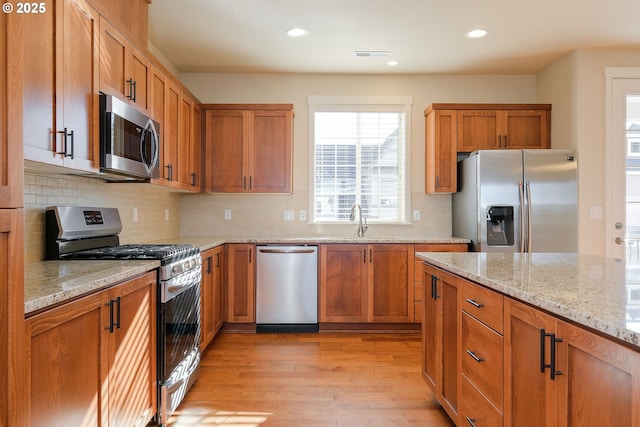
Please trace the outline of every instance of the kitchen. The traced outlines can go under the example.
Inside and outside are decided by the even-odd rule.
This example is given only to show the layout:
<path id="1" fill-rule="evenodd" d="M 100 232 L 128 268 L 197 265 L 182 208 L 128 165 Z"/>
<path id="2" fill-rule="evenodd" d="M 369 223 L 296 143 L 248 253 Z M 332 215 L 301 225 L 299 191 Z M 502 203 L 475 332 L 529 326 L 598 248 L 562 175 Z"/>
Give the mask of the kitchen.
<path id="1" fill-rule="evenodd" d="M 24 180 L 24 187 L 15 197 L 24 198 L 24 263 L 37 262 L 44 257 L 43 241 L 44 219 L 42 212 L 46 206 L 66 204 L 84 206 L 104 205 L 119 207 L 123 221 L 122 243 L 165 240 L 206 234 L 221 237 L 241 237 L 247 235 L 247 225 L 260 223 L 264 226 L 250 229 L 253 237 L 355 236 L 357 226 L 334 226 L 312 225 L 297 219 L 299 211 L 309 211 L 310 176 L 306 166 L 309 162 L 307 96 L 344 94 L 357 95 L 412 95 L 411 183 L 410 198 L 411 209 L 420 211 L 421 220 L 402 227 L 370 225 L 369 235 L 379 237 L 389 236 L 438 238 L 450 236 L 451 201 L 449 195 L 424 195 L 424 109 L 433 102 L 553 103 L 552 147 L 577 149 L 580 153 L 579 252 L 604 255 L 606 229 L 603 220 L 590 217 L 590 208 L 606 206 L 604 151 L 602 139 L 605 134 L 605 87 L 602 75 L 604 67 L 638 67 L 637 48 L 633 47 L 583 48 L 570 51 L 536 73 L 503 74 L 498 70 L 491 74 L 451 75 L 408 74 L 401 76 L 374 74 L 279 74 L 275 73 L 223 74 L 183 73 L 180 80 L 204 103 L 293 103 L 295 112 L 293 174 L 294 190 L 292 195 L 273 196 L 251 195 L 210 195 L 174 193 L 169 189 L 148 184 L 108 184 L 85 178 L 28 171 L 11 185 Z M 294 210 L 296 221 L 283 221 L 283 210 Z M 20 108 L 20 97 L 12 97 L 12 108 Z M 9 299 L 19 306 L 22 297 L 12 294 Z M 225 209 L 231 210 L 231 220 L 224 220 Z M 6 227 L 13 234 L 20 228 Z M 3 126 L 9 132 L 17 132 L 14 128 Z M 202 223 L 210 230 L 203 233 Z M 261 208 L 254 208 L 257 199 Z M 13 202 L 9 207 L 22 206 Z"/>

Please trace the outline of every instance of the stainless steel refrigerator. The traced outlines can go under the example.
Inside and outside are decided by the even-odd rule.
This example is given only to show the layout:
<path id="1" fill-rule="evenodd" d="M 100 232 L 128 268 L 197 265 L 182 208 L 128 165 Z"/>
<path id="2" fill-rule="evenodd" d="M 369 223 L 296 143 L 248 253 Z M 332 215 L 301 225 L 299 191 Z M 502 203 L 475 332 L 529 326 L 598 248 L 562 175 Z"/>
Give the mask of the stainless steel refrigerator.
<path id="1" fill-rule="evenodd" d="M 577 160 L 574 150 L 479 150 L 458 163 L 458 192 L 452 196 L 452 232 L 454 236 L 467 238 L 472 241 L 472 250 L 482 252 L 577 252 Z"/>

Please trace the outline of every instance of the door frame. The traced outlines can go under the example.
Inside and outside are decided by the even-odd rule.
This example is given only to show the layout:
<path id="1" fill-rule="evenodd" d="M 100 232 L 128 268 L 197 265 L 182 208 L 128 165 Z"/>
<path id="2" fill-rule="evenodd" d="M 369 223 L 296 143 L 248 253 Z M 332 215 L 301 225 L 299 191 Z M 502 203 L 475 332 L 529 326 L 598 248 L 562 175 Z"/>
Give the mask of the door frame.
<path id="1" fill-rule="evenodd" d="M 619 231 L 615 229 L 614 224 L 618 219 L 620 214 L 617 210 L 622 202 L 621 197 L 625 198 L 626 194 L 618 194 L 621 192 L 609 191 L 617 182 L 615 175 L 615 159 L 619 154 L 614 139 L 615 133 L 613 119 L 614 100 L 613 85 L 615 79 L 636 79 L 640 80 L 640 67 L 605 67 L 606 93 L 606 151 L 606 188 L 607 192 L 604 218 L 606 245 L 606 256 L 620 258 L 620 245 L 616 245 L 614 241 L 616 237 L 626 238 L 618 235 Z M 624 224 L 623 231 L 626 227 L 626 224 Z M 625 256 L 623 247 L 623 258 Z"/>

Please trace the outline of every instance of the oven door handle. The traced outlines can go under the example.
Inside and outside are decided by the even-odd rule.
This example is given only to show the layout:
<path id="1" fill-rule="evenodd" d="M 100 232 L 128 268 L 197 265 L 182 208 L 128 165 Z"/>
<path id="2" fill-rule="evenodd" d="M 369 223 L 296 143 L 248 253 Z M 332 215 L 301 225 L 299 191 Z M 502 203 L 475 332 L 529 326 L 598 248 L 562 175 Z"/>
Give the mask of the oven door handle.
<path id="1" fill-rule="evenodd" d="M 200 286 L 202 275 L 201 269 L 197 269 L 196 271 L 192 271 L 181 274 L 165 282 L 159 282 L 162 289 L 161 296 L 161 302 L 164 303 L 170 300 L 180 294 L 195 286 Z"/>

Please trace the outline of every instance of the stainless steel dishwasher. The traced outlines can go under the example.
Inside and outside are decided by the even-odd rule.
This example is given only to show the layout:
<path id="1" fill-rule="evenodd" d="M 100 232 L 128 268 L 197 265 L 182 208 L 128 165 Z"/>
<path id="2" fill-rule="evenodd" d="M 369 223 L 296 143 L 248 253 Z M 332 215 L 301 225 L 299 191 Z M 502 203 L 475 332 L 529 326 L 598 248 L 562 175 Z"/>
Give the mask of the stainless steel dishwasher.
<path id="1" fill-rule="evenodd" d="M 318 332 L 318 302 L 317 269 L 318 261 L 317 246 L 295 245 L 291 246 L 277 245 L 257 246 L 256 269 L 256 332 Z"/>

